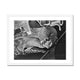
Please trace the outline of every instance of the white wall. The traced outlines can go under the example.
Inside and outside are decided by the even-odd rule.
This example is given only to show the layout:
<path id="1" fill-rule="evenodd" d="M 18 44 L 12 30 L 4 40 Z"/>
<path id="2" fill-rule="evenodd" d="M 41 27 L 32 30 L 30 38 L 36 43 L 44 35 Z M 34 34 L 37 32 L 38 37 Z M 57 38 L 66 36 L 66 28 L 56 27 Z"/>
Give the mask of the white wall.
<path id="1" fill-rule="evenodd" d="M 79 80 L 80 78 L 80 73 L 79 75 L 80 69 L 80 52 L 79 50 L 80 38 L 79 36 L 80 32 L 79 28 L 80 30 L 80 18 L 79 20 L 80 16 L 80 2 L 79 2 L 80 0 L 0 0 L 0 80 L 74 80 L 72 79 L 77 80 L 75 79 Z M 18 15 L 27 14 L 49 14 L 47 15 L 51 14 L 55 14 L 53 15 L 58 14 L 60 15 L 65 14 L 70 14 L 74 15 L 74 33 L 75 31 L 74 38 L 75 36 L 74 42 L 75 40 L 74 49 L 74 66 L 7 66 L 7 14 L 20 14 Z"/>

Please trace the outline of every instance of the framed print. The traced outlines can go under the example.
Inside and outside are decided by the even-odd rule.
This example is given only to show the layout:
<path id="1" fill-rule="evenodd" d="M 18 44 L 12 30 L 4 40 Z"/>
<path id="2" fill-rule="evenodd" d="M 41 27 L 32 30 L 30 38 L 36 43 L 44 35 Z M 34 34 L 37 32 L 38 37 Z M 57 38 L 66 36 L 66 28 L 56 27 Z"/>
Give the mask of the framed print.
<path id="1" fill-rule="evenodd" d="M 8 22 L 8 57 L 8 65 L 73 65 L 73 16 L 67 15 L 27 15 L 23 16 L 9 15 L 7 20 Z"/>

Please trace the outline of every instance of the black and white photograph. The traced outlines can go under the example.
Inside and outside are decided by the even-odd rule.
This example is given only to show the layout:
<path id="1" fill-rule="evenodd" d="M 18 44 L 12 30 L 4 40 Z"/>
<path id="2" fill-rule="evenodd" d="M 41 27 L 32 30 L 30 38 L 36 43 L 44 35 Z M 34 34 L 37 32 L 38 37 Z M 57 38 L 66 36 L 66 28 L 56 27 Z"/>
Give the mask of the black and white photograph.
<path id="1" fill-rule="evenodd" d="M 9 40 L 8 45 L 9 43 L 8 52 L 9 50 L 8 56 L 8 60 L 9 64 L 18 65 L 71 65 L 73 61 L 73 57 L 72 48 L 73 50 L 72 43 L 72 39 L 73 25 L 72 27 L 73 17 L 71 16 L 22 16 L 24 17 L 16 16 L 9 16 L 8 19 L 8 26 L 9 31 L 8 32 L 9 36 Z"/>
<path id="2" fill-rule="evenodd" d="M 76 79 L 80 80 L 80 36 L 79 38 L 80 30 L 80 5 L 80 0 L 0 0 L 0 80 L 65 80 L 76 80 Z"/>
<path id="3" fill-rule="evenodd" d="M 58 60 L 56 59 L 61 60 L 65 60 L 66 58 L 66 20 L 14 20 L 14 59 L 17 60 L 55 60 L 53 59 Z"/>

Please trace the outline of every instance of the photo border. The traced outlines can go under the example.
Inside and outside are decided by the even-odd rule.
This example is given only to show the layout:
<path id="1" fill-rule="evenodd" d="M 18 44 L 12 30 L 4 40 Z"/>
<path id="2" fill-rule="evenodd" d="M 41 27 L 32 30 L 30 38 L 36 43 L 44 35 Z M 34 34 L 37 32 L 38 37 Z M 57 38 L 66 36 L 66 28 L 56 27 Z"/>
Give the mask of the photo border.
<path id="1" fill-rule="evenodd" d="M 54 65 L 58 66 L 57 65 L 59 66 L 72 65 L 70 66 L 74 65 L 74 23 L 73 25 L 74 21 L 74 16 L 70 15 L 8 15 L 7 18 L 8 26 L 7 30 L 8 28 L 7 32 L 8 36 L 7 39 L 8 37 L 7 41 L 8 39 L 7 43 L 8 42 L 7 46 L 8 44 L 8 50 L 7 54 L 8 52 L 7 56 L 8 54 L 7 59 L 7 63 L 10 67 L 10 65 L 16 65 L 14 66 L 18 65 L 22 66 L 26 65 L 27 66 L 32 66 L 30 65 L 35 66 L 54 66 L 52 65 L 56 66 Z M 14 20 L 66 20 L 67 24 L 66 22 L 66 60 L 14 60 Z"/>

